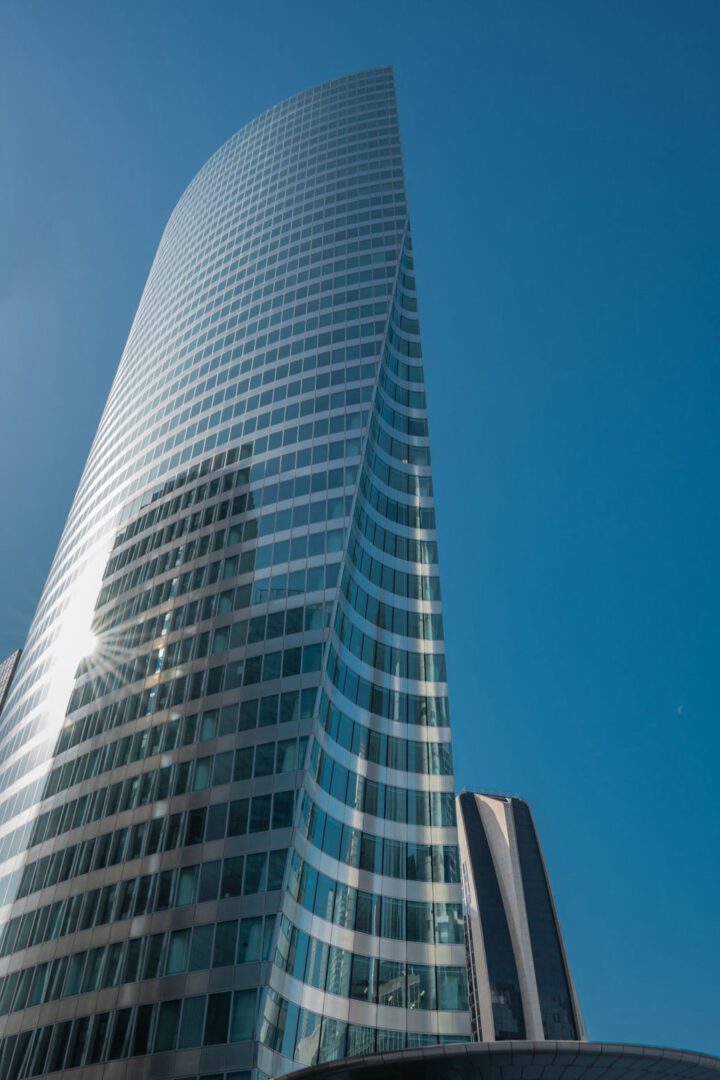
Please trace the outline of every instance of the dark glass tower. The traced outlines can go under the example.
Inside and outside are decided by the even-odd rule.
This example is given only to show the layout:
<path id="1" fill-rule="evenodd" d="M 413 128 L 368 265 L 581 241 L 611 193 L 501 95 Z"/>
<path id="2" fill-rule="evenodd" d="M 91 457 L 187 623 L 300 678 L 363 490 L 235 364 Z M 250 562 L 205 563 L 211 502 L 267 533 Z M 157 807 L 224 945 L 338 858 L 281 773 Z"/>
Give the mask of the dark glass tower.
<path id="1" fill-rule="evenodd" d="M 460 846 L 465 906 L 470 1008 L 475 1040 L 585 1040 L 584 1027 L 565 951 L 542 852 L 528 804 L 519 798 L 463 792 L 457 799 Z"/>
<path id="2" fill-rule="evenodd" d="M 225 143 L 189 185 L 165 230 L 0 723 L 0 1077 L 62 1076 L 94 1079 L 267 1075 L 356 1053 L 466 1040 L 470 1034 L 437 548 L 416 288 L 392 71 L 380 69 L 329 82 L 270 109 Z"/>

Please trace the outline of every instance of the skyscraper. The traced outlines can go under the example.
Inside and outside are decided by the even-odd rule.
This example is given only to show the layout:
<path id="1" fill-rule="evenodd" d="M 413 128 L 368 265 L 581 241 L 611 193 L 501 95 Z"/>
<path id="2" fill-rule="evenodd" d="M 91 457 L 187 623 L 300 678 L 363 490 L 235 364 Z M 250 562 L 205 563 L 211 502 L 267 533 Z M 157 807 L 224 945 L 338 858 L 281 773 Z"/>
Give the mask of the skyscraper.
<path id="1" fill-rule="evenodd" d="M 457 799 L 458 824 L 465 905 L 470 1007 L 475 1040 L 582 1040 L 586 1036 L 565 951 L 550 885 L 530 808 L 519 798 L 463 792 Z"/>
<path id="2" fill-rule="evenodd" d="M 164 231 L 0 724 L 0 1076 L 133 1077 L 247 1077 L 251 1068 L 269 1075 L 351 1054 L 464 1040 L 470 1036 L 437 548 L 415 277 L 392 72 L 383 68 L 332 81 L 272 108 L 233 136 L 197 173 Z"/>

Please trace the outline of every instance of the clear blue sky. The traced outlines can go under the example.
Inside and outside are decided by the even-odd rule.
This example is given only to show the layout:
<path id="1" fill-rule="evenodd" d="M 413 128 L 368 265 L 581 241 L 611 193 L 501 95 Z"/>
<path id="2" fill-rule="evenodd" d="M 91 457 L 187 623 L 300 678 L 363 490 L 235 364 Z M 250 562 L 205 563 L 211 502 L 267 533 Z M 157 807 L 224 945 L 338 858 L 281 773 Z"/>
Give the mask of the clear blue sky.
<path id="1" fill-rule="evenodd" d="M 300 89 L 340 74 L 386 62 L 396 66 L 419 277 L 439 517 L 458 784 L 527 796 L 536 813 L 590 1034 L 596 1039 L 667 1044 L 720 1053 L 720 906 L 718 778 L 719 524 L 720 3 L 685 0 L 362 2 L 4 2 L 0 16 L 0 463 L 0 651 L 23 643 L 162 228 L 187 181 L 218 146 L 257 112 Z"/>

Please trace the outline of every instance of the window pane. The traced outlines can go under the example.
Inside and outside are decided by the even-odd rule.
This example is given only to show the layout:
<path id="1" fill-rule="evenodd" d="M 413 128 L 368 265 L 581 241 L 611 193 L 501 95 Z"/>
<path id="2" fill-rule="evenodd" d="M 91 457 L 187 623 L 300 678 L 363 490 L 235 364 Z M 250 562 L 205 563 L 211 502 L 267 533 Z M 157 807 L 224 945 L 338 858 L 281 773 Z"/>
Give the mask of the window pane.
<path id="1" fill-rule="evenodd" d="M 243 857 L 239 856 L 234 858 L 224 860 L 221 889 L 221 897 L 224 898 L 236 897 L 241 895 L 241 889 L 243 866 Z M 248 856 L 249 863 L 251 856 Z"/>
<path id="2" fill-rule="evenodd" d="M 174 1049 L 177 1036 L 180 1014 L 181 1000 L 160 1003 L 154 1047 L 155 1053 Z"/>
<path id="3" fill-rule="evenodd" d="M 230 1014 L 231 994 L 228 992 L 209 995 L 203 1045 L 213 1045 L 227 1041 L 229 1015 Z"/>
<path id="4" fill-rule="evenodd" d="M 197 926 L 193 928 L 189 964 L 189 970 L 202 970 L 210 967 L 210 959 L 214 926 L 210 923 L 209 925 Z"/>
<path id="5" fill-rule="evenodd" d="M 194 997 L 186 998 L 183 1003 L 182 1018 L 178 1044 L 179 1048 L 199 1046 L 202 1039 L 203 1026 L 205 1014 L 206 995 L 201 995 Z"/>
<path id="6" fill-rule="evenodd" d="M 256 961 L 261 958 L 262 938 L 262 928 L 263 920 L 261 916 L 257 918 L 243 919 L 240 924 L 237 957 L 237 963 Z"/>
<path id="7" fill-rule="evenodd" d="M 166 971 L 167 974 L 176 974 L 185 971 L 187 963 L 190 940 L 190 929 L 184 929 L 172 933 L 170 937 Z"/>
<path id="8" fill-rule="evenodd" d="M 216 929 L 212 965 L 214 967 L 230 965 L 235 963 L 236 943 L 238 925 L 237 919 L 217 924 Z"/>
<path id="9" fill-rule="evenodd" d="M 255 1021 L 256 1001 L 256 989 L 248 989 L 234 992 L 230 1034 L 230 1042 L 234 1042 L 251 1039 L 253 1035 Z"/>

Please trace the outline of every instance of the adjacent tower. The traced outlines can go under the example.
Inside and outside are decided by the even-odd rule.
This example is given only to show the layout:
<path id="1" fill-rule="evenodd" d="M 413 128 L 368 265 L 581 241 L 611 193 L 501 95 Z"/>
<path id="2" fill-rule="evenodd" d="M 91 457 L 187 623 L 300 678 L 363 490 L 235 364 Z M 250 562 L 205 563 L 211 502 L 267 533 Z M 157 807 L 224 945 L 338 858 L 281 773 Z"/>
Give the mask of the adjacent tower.
<path id="1" fill-rule="evenodd" d="M 251 1077 L 355 1054 L 468 1040 L 470 1034 L 437 548 L 416 288 L 392 71 L 383 68 L 332 81 L 272 108 L 226 142 L 189 185 L 164 231 L 0 724 L 0 1075 L 98 1078 Z"/>
<path id="2" fill-rule="evenodd" d="M 528 1040 L 585 1040 L 584 1027 L 563 943 L 550 885 L 529 804 L 518 798 L 463 792 L 457 799 L 459 833 L 465 906 L 470 1005 L 474 1039 L 478 1041 Z"/>

